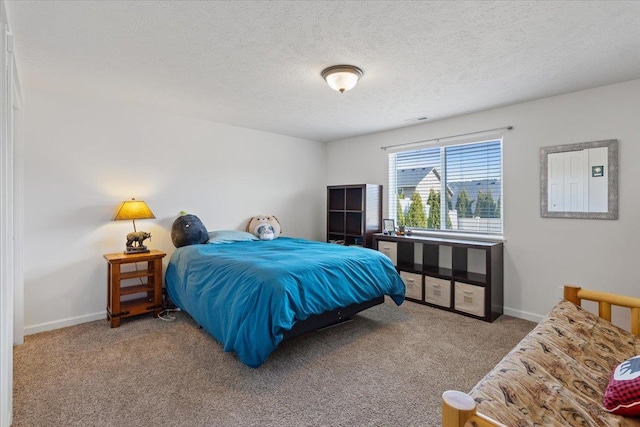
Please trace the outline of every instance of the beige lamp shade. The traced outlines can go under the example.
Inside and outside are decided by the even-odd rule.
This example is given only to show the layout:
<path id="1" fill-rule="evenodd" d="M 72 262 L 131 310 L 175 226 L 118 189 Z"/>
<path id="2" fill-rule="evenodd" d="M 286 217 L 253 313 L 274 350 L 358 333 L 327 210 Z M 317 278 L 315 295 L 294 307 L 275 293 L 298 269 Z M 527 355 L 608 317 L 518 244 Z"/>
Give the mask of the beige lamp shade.
<path id="1" fill-rule="evenodd" d="M 112 220 L 133 220 L 134 231 L 136 231 L 135 220 L 138 219 L 154 219 L 155 217 L 151 210 L 145 202 L 141 200 L 135 200 L 133 197 L 131 201 L 123 201 L 117 210 Z"/>
<path id="2" fill-rule="evenodd" d="M 122 202 L 115 214 L 112 220 L 124 220 L 147 219 L 155 219 L 154 215 L 148 206 L 144 201 L 132 199 L 133 200 Z"/>

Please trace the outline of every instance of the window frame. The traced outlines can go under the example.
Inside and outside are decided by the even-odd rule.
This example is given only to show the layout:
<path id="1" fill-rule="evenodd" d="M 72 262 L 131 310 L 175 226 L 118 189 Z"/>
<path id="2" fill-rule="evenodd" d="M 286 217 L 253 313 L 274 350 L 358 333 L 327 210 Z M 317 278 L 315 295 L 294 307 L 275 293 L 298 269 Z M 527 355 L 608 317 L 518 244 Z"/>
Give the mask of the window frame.
<path id="1" fill-rule="evenodd" d="M 499 186 L 500 192 L 499 196 L 500 220 L 499 231 L 481 230 L 476 231 L 468 229 L 464 230 L 446 228 L 446 220 L 441 220 L 439 229 L 419 228 L 409 227 L 415 235 L 440 235 L 446 237 L 456 237 L 479 238 L 493 240 L 503 240 L 504 230 L 504 140 L 502 135 L 493 135 L 486 137 L 452 141 L 445 143 L 426 144 L 400 148 L 388 153 L 388 183 L 389 187 L 388 194 L 388 218 L 392 218 L 399 224 L 397 212 L 398 196 L 397 173 L 398 167 L 397 154 L 426 149 L 439 149 L 440 155 L 440 164 L 433 167 L 440 169 L 440 218 L 446 218 L 447 212 L 446 192 L 448 186 L 447 182 L 446 153 L 447 149 L 452 147 L 469 146 L 486 143 L 499 142 Z M 455 207 L 455 194 L 451 201 Z"/>

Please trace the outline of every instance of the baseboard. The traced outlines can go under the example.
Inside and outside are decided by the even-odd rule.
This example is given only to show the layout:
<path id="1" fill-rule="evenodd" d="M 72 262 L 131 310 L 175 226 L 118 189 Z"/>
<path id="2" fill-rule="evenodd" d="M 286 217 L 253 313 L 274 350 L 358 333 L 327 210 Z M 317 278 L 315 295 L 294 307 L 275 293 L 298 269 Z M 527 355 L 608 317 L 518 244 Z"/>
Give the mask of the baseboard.
<path id="1" fill-rule="evenodd" d="M 503 310 L 504 314 L 509 316 L 518 318 L 538 323 L 546 316 L 540 315 L 519 310 L 509 309 L 511 308 L 504 307 Z"/>
<path id="2" fill-rule="evenodd" d="M 48 331 L 89 322 L 106 319 L 106 311 L 53 321 L 24 327 L 24 335 L 30 335 Z M 539 323 L 545 316 L 540 315 L 519 310 L 516 310 L 505 307 L 503 310 L 505 315 Z"/>
<path id="3" fill-rule="evenodd" d="M 61 328 L 99 320 L 106 320 L 106 311 L 74 317 L 28 326 L 24 327 L 24 334 L 29 335 Z"/>

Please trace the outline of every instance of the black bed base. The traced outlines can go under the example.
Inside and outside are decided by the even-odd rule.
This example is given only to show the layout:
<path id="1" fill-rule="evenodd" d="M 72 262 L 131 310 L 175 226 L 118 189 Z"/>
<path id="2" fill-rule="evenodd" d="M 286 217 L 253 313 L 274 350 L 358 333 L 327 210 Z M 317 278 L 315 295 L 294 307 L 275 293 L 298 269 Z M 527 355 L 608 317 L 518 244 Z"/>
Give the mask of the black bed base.
<path id="1" fill-rule="evenodd" d="M 374 306 L 384 303 L 384 295 L 371 300 L 330 311 L 325 312 L 321 314 L 311 316 L 305 320 L 296 323 L 292 329 L 284 331 L 283 336 L 283 341 L 285 341 L 326 327 L 331 326 L 350 320 L 350 318 L 359 312 Z"/>

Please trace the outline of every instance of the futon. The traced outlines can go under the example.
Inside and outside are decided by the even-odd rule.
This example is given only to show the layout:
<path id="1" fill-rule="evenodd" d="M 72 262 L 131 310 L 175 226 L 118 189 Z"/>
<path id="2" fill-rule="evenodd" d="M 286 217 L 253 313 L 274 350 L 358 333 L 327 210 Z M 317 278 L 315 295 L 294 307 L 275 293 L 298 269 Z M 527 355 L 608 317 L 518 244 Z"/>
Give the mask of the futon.
<path id="1" fill-rule="evenodd" d="M 637 357 L 640 351 L 640 299 L 565 285 L 565 300 L 558 302 L 548 315 L 467 394 L 451 390 L 443 394 L 442 426 L 517 427 L 552 426 L 598 427 L 640 427 L 640 361 Z M 629 332 L 610 323 L 612 306 L 631 308 L 631 327 Z M 599 302 L 598 316 L 581 307 L 582 299 Z M 626 375 L 619 376 L 619 371 L 626 371 Z"/>

